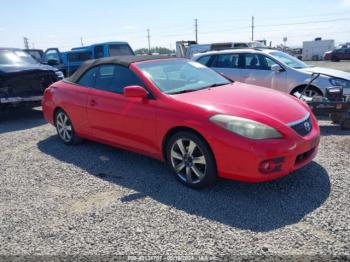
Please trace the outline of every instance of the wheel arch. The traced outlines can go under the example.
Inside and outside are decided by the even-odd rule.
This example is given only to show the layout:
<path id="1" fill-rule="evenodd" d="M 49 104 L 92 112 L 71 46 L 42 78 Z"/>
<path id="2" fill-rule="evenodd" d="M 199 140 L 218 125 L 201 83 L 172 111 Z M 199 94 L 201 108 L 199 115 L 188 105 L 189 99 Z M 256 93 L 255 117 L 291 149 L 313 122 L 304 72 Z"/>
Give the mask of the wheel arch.
<path id="1" fill-rule="evenodd" d="M 307 84 L 303 84 L 299 85 L 293 88 L 291 92 L 290 91 L 290 95 L 292 95 L 297 91 L 307 86 Z M 310 85 L 310 89 L 311 88 L 315 90 L 320 94 L 324 95 L 320 88 L 315 85 Z"/>
<path id="2" fill-rule="evenodd" d="M 167 162 L 167 153 L 166 151 L 168 143 L 172 136 L 180 132 L 189 132 L 194 134 L 200 137 L 203 141 L 208 147 L 215 161 L 214 161 L 216 166 L 216 159 L 212 149 L 210 145 L 203 135 L 200 132 L 193 128 L 185 126 L 176 126 L 167 131 L 167 132 L 163 138 L 162 143 L 162 156 L 165 162 L 166 160 Z"/>
<path id="3" fill-rule="evenodd" d="M 56 114 L 60 111 L 66 112 L 64 110 L 64 109 L 59 106 L 58 105 L 55 109 L 54 107 L 52 118 L 53 116 L 53 122 L 55 126 L 56 124 Z"/>

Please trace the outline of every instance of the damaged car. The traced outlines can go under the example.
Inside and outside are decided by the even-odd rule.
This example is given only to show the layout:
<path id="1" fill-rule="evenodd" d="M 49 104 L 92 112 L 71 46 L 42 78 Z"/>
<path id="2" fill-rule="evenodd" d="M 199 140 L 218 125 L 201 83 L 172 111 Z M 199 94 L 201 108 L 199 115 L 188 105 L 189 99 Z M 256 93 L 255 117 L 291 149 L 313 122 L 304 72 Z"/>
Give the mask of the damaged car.
<path id="1" fill-rule="evenodd" d="M 64 78 L 63 73 L 56 69 L 56 68 L 38 63 L 32 56 L 20 49 L 10 48 L 0 48 L 0 113 L 8 107 L 19 106 L 25 106 L 32 107 L 39 106 L 45 89 L 53 83 Z"/>

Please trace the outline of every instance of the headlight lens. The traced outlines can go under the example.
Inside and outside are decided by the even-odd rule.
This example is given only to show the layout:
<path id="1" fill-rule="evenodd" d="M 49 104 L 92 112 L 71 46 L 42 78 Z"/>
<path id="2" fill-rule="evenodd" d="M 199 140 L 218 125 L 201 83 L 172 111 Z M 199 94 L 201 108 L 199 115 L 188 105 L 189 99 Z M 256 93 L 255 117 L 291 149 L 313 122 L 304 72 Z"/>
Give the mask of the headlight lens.
<path id="1" fill-rule="evenodd" d="M 350 81 L 344 79 L 336 78 L 330 78 L 329 81 L 333 86 L 349 87 L 350 87 Z"/>
<path id="2" fill-rule="evenodd" d="M 59 71 L 55 71 L 55 75 L 56 74 L 58 78 L 63 79 L 64 77 L 64 75 L 61 71 L 57 70 Z"/>
<path id="3" fill-rule="evenodd" d="M 248 138 L 258 140 L 262 139 L 281 138 L 282 136 L 277 130 L 271 127 L 256 121 L 244 118 L 234 116 L 226 115 L 215 115 L 210 118 L 211 122 L 232 132 Z"/>

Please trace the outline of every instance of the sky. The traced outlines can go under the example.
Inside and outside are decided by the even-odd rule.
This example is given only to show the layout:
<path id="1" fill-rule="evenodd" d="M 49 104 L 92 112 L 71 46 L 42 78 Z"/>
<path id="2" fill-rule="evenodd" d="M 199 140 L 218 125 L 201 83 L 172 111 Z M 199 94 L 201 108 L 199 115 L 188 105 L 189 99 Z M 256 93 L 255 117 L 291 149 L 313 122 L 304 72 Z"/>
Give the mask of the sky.
<path id="1" fill-rule="evenodd" d="M 224 0 L 217 1 L 209 0 L 184 0 L 168 1 L 162 0 L 62 0 L 58 1 L 48 0 L 0 0 L 0 47 L 24 47 L 23 40 L 24 35 L 29 39 L 30 47 L 45 49 L 51 47 L 57 47 L 64 51 L 81 45 L 81 37 L 84 45 L 109 41 L 127 41 L 135 49 L 148 46 L 146 29 L 150 28 L 151 46 L 161 46 L 174 49 L 176 40 L 195 40 L 195 19 L 198 19 L 198 37 L 199 43 L 251 41 L 251 21 L 253 15 L 255 23 L 254 40 L 266 39 L 269 44 L 271 40 L 273 46 L 283 43 L 283 38 L 287 36 L 287 45 L 294 47 L 302 46 L 303 41 L 321 37 L 325 39 L 333 39 L 338 43 L 350 42 L 350 0 L 252 0 L 246 1 Z"/>

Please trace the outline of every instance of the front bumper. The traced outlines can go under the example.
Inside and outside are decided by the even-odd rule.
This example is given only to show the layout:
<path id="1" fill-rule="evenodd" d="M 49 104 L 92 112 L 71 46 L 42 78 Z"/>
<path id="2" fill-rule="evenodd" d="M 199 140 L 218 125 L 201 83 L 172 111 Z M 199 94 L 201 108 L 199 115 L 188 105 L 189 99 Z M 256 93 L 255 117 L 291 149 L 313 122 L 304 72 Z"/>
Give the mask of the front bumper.
<path id="1" fill-rule="evenodd" d="M 254 141 L 244 142 L 237 144 L 237 140 L 223 139 L 212 141 L 211 146 L 216 159 L 218 173 L 219 177 L 247 182 L 262 182 L 276 179 L 286 175 L 310 163 L 317 153 L 320 137 L 319 129 L 315 119 L 313 117 L 313 130 L 306 136 L 301 136 L 291 129 L 289 135 L 282 139 L 275 139 L 260 141 Z M 265 174 L 260 171 L 261 163 L 270 160 L 283 158 L 280 170 Z"/>

